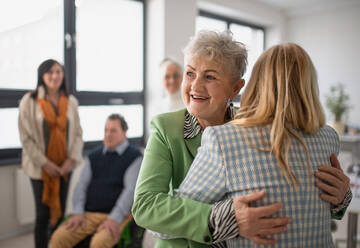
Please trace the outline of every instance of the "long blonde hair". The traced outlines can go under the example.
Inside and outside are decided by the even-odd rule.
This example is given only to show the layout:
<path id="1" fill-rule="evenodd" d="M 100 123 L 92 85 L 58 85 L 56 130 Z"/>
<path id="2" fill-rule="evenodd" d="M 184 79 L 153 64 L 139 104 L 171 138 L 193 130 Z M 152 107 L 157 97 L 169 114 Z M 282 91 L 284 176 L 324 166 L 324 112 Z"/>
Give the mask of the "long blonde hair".
<path id="1" fill-rule="evenodd" d="M 264 52 L 257 61 L 252 71 L 251 77 L 241 98 L 241 106 L 232 123 L 241 126 L 259 126 L 260 130 L 259 134 L 261 138 L 261 127 L 266 125 L 272 123 L 270 134 L 270 144 L 265 144 L 270 148 L 264 152 L 273 152 L 280 165 L 280 169 L 285 176 L 287 180 L 297 186 L 298 182 L 288 164 L 289 150 L 292 136 L 299 141 L 305 149 L 309 164 L 309 156 L 307 148 L 303 140 L 297 133 L 297 129 L 310 134 L 316 133 L 325 123 L 325 118 L 321 104 L 318 95 L 318 87 L 316 71 L 310 58 L 306 52 L 299 46 L 293 43 L 285 43 L 271 48 Z"/>

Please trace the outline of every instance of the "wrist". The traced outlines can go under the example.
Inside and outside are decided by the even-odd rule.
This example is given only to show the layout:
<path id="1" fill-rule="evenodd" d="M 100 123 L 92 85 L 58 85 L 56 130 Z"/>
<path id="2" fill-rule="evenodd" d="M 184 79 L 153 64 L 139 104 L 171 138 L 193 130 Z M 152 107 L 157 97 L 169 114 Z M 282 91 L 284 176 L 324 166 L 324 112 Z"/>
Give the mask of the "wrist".
<path id="1" fill-rule="evenodd" d="M 239 232 L 238 225 L 236 220 L 235 211 L 233 203 L 233 199 L 228 199 L 214 204 L 209 217 L 209 229 L 213 238 L 212 243 L 218 243 L 238 236 Z"/>

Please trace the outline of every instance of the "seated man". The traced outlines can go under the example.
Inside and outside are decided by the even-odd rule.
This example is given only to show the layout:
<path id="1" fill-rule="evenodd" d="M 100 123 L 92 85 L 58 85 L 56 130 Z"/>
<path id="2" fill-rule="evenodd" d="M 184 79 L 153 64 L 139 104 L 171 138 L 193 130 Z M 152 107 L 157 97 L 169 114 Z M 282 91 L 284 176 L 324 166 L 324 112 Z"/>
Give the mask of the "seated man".
<path id="1" fill-rule="evenodd" d="M 56 230 L 50 240 L 51 248 L 59 248 L 72 247 L 88 236 L 94 234 L 91 240 L 90 247 L 113 247 L 119 240 L 120 234 L 128 222 L 132 220 L 130 212 L 133 201 L 134 190 L 142 159 L 142 154 L 137 148 L 129 144 L 126 136 L 127 124 L 123 117 L 117 114 L 111 114 L 106 121 L 104 140 L 102 145 L 94 149 L 89 155 L 86 161 L 80 178 L 75 188 L 73 200 L 73 215 Z"/>

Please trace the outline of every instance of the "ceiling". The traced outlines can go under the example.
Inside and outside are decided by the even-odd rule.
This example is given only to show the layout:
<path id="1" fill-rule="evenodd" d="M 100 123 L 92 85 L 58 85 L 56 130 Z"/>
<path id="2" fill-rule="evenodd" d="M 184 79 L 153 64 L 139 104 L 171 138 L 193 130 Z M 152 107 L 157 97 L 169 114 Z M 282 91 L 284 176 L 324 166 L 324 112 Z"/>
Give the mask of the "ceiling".
<path id="1" fill-rule="evenodd" d="M 255 0 L 258 2 L 264 3 L 281 9 L 290 14 L 297 13 L 295 12 L 302 11 L 316 9 L 325 9 L 332 8 L 355 3 L 359 3 L 360 1 L 360 0 Z"/>

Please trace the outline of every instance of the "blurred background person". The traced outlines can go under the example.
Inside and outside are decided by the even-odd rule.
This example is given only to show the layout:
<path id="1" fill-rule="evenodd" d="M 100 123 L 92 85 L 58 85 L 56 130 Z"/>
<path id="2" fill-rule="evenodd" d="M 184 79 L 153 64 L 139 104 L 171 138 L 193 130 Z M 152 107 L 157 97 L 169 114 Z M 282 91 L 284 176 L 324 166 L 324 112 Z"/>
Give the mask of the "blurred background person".
<path id="1" fill-rule="evenodd" d="M 182 69 L 181 65 L 174 60 L 169 58 L 165 58 L 160 64 L 160 70 L 162 83 L 164 87 L 165 91 L 165 96 L 161 103 L 160 109 L 165 112 L 175 111 L 185 107 L 181 97 L 181 92 L 180 87 L 181 89 L 182 75 Z"/>
<path id="2" fill-rule="evenodd" d="M 67 93 L 66 83 L 63 66 L 55 60 L 50 59 L 41 63 L 38 69 L 38 80 L 36 90 L 26 93 L 22 99 L 19 106 L 19 129 L 22 146 L 22 164 L 24 171 L 30 178 L 35 200 L 36 217 L 35 226 L 35 247 L 40 248 L 47 247 L 49 236 L 58 225 L 64 214 L 71 173 L 76 164 L 80 164 L 82 160 L 82 150 L 83 146 L 82 135 L 78 111 L 78 103 L 75 97 Z M 52 226 L 49 231 L 49 221 Z"/>
<path id="3" fill-rule="evenodd" d="M 142 159 L 142 155 L 138 148 L 130 144 L 127 139 L 126 133 L 128 129 L 127 123 L 123 117 L 118 114 L 112 114 L 107 119 L 105 126 L 105 131 L 103 144 L 93 149 L 86 160 L 83 170 L 75 189 L 73 197 L 73 215 L 56 230 L 53 235 L 50 242 L 52 248 L 60 248 L 81 247 L 88 247 L 90 241 L 90 247 L 112 247 L 120 240 L 120 235 L 128 223 L 132 221 L 132 217 L 130 211 L 133 201 L 135 185 Z M 143 230 L 144 229 L 137 227 L 133 221 L 131 224 L 131 247 L 136 247 L 140 246 Z M 85 238 L 93 234 L 90 240 Z"/>

